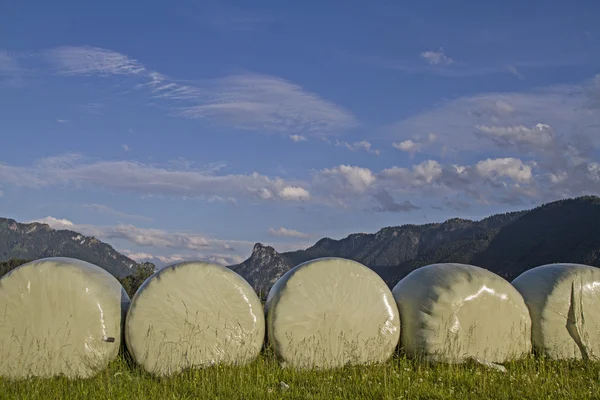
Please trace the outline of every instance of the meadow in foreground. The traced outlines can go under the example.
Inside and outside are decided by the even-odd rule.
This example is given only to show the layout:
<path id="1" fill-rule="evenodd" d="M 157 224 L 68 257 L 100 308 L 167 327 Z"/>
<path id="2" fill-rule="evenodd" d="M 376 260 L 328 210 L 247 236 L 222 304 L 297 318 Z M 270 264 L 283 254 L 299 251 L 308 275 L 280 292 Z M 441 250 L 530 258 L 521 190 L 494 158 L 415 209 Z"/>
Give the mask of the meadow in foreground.
<path id="1" fill-rule="evenodd" d="M 156 378 L 136 367 L 123 354 L 106 369 L 91 379 L 71 380 L 61 378 L 14 381 L 0 378 L 0 398 L 15 399 L 260 399 L 268 398 L 297 399 L 470 399 L 543 399 L 572 398 L 583 399 L 600 398 L 600 362 L 557 362 L 532 357 L 521 361 L 505 364 L 506 373 L 473 363 L 459 365 L 433 364 L 407 358 L 397 354 L 384 364 L 359 367 L 348 367 L 331 370 L 307 370 L 303 371 L 281 368 L 275 356 L 268 351 L 246 366 L 218 366 L 202 369 L 190 370 L 168 378 Z"/>

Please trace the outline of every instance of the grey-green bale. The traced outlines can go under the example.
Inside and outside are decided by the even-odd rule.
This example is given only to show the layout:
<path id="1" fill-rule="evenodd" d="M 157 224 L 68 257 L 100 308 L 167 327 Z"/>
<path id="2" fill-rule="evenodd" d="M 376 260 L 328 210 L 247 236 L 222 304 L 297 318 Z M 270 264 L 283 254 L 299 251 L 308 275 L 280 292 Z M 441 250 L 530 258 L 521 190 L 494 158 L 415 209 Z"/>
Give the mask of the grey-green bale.
<path id="1" fill-rule="evenodd" d="M 521 295 L 508 281 L 485 269 L 470 265 L 451 263 L 430 265 L 414 270 L 399 282 L 392 291 L 399 308 L 402 323 L 401 346 L 409 356 L 419 356 L 432 361 L 459 363 L 471 358 L 485 362 L 500 363 L 520 358 L 531 352 L 531 321 L 527 307 Z"/>
<path id="2" fill-rule="evenodd" d="M 261 351 L 265 334 L 265 321 L 260 300 L 250 285 L 239 275 L 224 266 L 196 261 L 175 264 L 164 268 L 147 279 L 133 296 L 126 320 L 126 341 L 127 347 L 134 360 L 147 371 L 158 376 L 167 376 L 189 368 L 209 366 L 219 364 L 233 364 L 240 365 L 251 362 Z"/>
<path id="3" fill-rule="evenodd" d="M 397 308 L 391 292 L 383 280 L 374 272 L 358 262 L 339 258 L 321 258 L 298 265 L 279 279 L 269 292 L 266 305 L 268 338 L 276 353 L 285 365 L 298 368 L 327 368 L 358 364 L 382 363 L 391 356 L 398 342 L 400 333 L 400 321 Z"/>
<path id="4" fill-rule="evenodd" d="M 100 267 L 77 259 L 57 257 L 42 259 L 27 263 L 11 271 L 0 279 L 0 376 L 15 378 L 66 376 L 70 378 L 86 378 L 94 375 L 107 366 L 109 362 L 117 357 L 121 342 L 123 321 L 130 299 L 116 278 Z"/>
<path id="5" fill-rule="evenodd" d="M 541 266 L 528 270 L 515 279 L 512 284 L 522 294 L 530 311 L 532 322 L 532 342 L 536 352 L 554 360 L 569 359 L 597 359 L 600 355 L 600 269 L 588 265 L 555 263 Z"/>

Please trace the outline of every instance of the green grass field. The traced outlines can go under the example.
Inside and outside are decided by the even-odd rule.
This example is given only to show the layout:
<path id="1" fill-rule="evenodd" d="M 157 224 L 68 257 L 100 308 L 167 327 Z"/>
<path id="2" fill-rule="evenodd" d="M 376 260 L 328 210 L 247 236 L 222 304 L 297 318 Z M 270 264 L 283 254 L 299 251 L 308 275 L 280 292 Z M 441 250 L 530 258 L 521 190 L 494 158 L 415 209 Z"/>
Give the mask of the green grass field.
<path id="1" fill-rule="evenodd" d="M 507 373 L 472 363 L 460 365 L 430 364 L 396 355 L 385 364 L 360 367 L 351 367 L 322 371 L 297 371 L 280 367 L 275 357 L 267 352 L 250 365 L 239 367 L 213 367 L 185 372 L 169 378 L 156 378 L 133 366 L 124 357 L 120 357 L 96 377 L 85 380 L 70 380 L 62 378 L 13 381 L 0 378 L 0 398 L 13 399 L 261 399 L 269 398 L 278 399 L 485 399 L 555 399 L 559 398 L 582 399 L 600 398 L 600 362 L 554 362 L 533 358 L 506 364 Z"/>

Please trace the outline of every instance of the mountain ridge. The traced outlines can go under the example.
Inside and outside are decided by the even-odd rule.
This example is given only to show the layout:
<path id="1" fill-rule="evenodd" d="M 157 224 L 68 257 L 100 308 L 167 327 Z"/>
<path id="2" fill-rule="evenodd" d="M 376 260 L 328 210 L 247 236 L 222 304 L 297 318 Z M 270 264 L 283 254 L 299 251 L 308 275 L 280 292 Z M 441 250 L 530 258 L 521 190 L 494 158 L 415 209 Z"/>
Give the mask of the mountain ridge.
<path id="1" fill-rule="evenodd" d="M 600 198 L 596 196 L 583 196 L 544 204 L 531 209 L 491 215 L 478 221 L 452 217 L 444 222 L 419 225 L 411 224 L 385 227 L 374 233 L 353 233 L 341 239 L 323 238 L 307 249 L 281 253 L 276 252 L 272 247 L 256 243 L 250 257 L 241 263 L 228 266 L 246 279 L 262 297 L 266 296 L 273 283 L 287 271 L 300 263 L 322 257 L 341 257 L 360 262 L 375 271 L 391 286 L 418 267 L 439 262 L 456 262 L 478 265 L 511 280 L 527 269 L 550 262 L 577 262 L 600 267 L 600 222 L 594 225 L 593 221 L 600 221 Z M 564 219 L 567 214 L 571 219 Z"/>
<path id="2" fill-rule="evenodd" d="M 122 278 L 133 273 L 139 267 L 138 263 L 115 250 L 112 246 L 92 236 L 86 236 L 72 230 L 55 230 L 46 224 L 37 222 L 27 223 L 20 223 L 10 218 L 0 218 L 0 260 L 19 259 L 36 259 L 59 256 L 76 258 L 99 266 L 118 278 Z"/>

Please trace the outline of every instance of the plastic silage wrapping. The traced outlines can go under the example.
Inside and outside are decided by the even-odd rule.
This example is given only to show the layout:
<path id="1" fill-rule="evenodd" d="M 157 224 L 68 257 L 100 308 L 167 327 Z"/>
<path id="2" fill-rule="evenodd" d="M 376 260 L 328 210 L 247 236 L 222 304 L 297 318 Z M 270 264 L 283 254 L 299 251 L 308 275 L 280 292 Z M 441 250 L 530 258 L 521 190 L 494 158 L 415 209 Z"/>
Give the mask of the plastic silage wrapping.
<path id="1" fill-rule="evenodd" d="M 597 359 L 600 355 L 600 269 L 590 266 L 578 264 L 548 264 L 528 270 L 511 282 L 524 298 L 532 318 L 532 342 L 535 350 L 552 359 Z"/>
<path id="2" fill-rule="evenodd" d="M 62 375 L 72 378 L 84 378 L 93 376 L 117 356 L 121 342 L 124 315 L 130 300 L 117 279 L 100 267 L 77 259 L 57 257 L 32 261 L 13 270 L 0 279 L 0 376 L 14 378 L 43 377 Z"/>
<path id="3" fill-rule="evenodd" d="M 216 364 L 243 364 L 252 361 L 259 353 L 263 345 L 265 333 L 265 322 L 261 302 L 251 286 L 240 276 L 226 267 L 202 262 L 183 262 L 163 268 L 147 279 L 133 297 L 126 321 L 126 342 L 130 353 L 136 362 L 149 372 L 158 375 L 168 375 L 193 367 L 201 367 Z"/>
<path id="4" fill-rule="evenodd" d="M 268 338 L 276 353 L 286 365 L 301 368 L 325 368 L 342 366 L 348 364 L 361 364 L 383 362 L 391 356 L 399 340 L 400 322 L 398 311 L 391 292 L 383 280 L 374 272 L 360 263 L 340 258 L 321 258 L 298 265 L 279 279 L 269 292 L 266 305 Z"/>
<path id="5" fill-rule="evenodd" d="M 412 356 L 422 356 L 427 360 L 455 363 L 463 362 L 470 358 L 485 362 L 500 363 L 519 358 L 531 352 L 531 321 L 527 307 L 521 295 L 510 283 L 492 272 L 475 266 L 452 263 L 431 265 L 416 269 L 399 282 L 392 291 L 398 305 L 402 323 L 402 329 L 400 342 L 406 353 Z"/>

